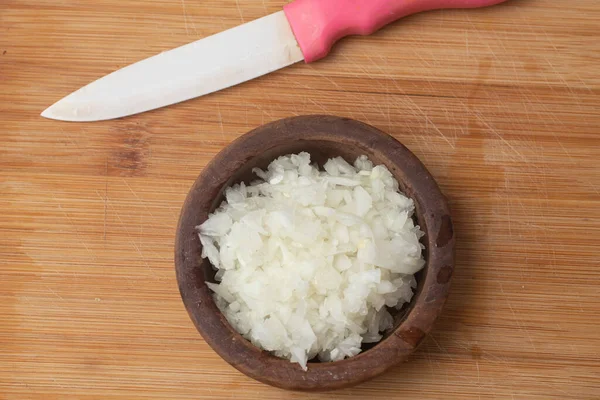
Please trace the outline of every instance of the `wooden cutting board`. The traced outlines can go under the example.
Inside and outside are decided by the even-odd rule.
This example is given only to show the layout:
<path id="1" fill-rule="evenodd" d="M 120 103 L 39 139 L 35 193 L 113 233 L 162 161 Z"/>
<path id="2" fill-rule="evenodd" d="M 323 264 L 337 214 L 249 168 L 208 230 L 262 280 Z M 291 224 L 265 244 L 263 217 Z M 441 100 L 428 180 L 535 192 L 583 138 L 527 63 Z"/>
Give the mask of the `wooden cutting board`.
<path id="1" fill-rule="evenodd" d="M 177 399 L 244 398 L 251 399 L 392 398 L 437 399 L 597 399 L 600 394 L 600 89 L 600 2 L 593 0 L 570 1 L 516 0 L 489 9 L 430 12 L 404 19 L 369 37 L 355 37 L 341 42 L 327 59 L 310 65 L 300 64 L 203 98 L 121 120 L 93 123 L 62 123 L 38 117 L 43 108 L 92 80 L 135 61 L 281 9 L 284 0 L 85 0 L 2 0 L 0 14 L 0 399 Z M 187 190 L 208 161 L 229 142 L 263 123 L 288 116 L 318 113 L 352 117 L 391 133 L 424 161 L 450 200 L 458 241 L 456 270 L 451 296 L 436 329 L 409 362 L 365 385 L 324 395 L 283 392 L 248 379 L 217 356 L 195 331 L 179 297 L 173 266 L 173 244 L 177 218 Z"/>

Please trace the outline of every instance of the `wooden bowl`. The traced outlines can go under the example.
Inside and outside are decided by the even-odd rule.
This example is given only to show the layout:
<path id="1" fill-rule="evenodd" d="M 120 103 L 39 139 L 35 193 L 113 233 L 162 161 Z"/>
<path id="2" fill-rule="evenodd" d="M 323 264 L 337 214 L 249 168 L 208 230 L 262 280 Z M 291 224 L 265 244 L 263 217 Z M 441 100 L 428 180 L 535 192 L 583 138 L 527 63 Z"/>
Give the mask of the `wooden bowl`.
<path id="1" fill-rule="evenodd" d="M 349 119 L 330 116 L 302 116 L 276 121 L 260 127 L 240 137 L 224 149 L 208 164 L 192 187 L 183 206 L 177 230 L 175 248 L 175 263 L 179 289 L 186 308 L 197 329 L 208 344 L 226 361 L 245 374 L 257 380 L 280 388 L 296 390 L 328 390 L 351 386 L 379 375 L 393 366 L 407 359 L 431 329 L 446 300 L 454 265 L 454 239 L 451 219 L 447 202 L 433 178 L 421 162 L 405 147 L 390 136 L 369 125 Z M 422 242 L 426 247 L 424 253 L 427 265 L 416 275 L 418 287 L 411 303 L 395 314 L 395 324 L 377 344 L 363 347 L 363 351 L 356 356 L 342 361 L 325 363 L 309 362 L 308 371 L 304 372 L 298 364 L 279 358 L 257 348 L 235 331 L 215 304 L 205 281 L 214 281 L 214 272 L 208 260 L 201 258 L 201 245 L 195 230 L 222 201 L 224 189 L 235 183 L 257 179 L 251 172 L 252 167 L 265 168 L 276 157 L 301 151 L 310 152 L 312 162 L 322 163 L 332 156 L 341 156 L 351 163 L 360 155 L 367 155 L 375 165 L 384 164 L 398 180 L 401 190 L 415 201 L 417 222 L 425 233 Z"/>

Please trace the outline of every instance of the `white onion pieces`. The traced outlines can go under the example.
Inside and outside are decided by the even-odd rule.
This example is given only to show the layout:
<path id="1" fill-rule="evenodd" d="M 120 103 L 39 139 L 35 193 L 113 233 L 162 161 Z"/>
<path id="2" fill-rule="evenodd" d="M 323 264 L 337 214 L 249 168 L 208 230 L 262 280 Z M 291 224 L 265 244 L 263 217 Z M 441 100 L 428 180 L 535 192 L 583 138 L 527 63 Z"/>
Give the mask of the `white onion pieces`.
<path id="1" fill-rule="evenodd" d="M 358 157 L 353 167 L 341 158 L 328 159 L 323 172 L 311 164 L 308 152 L 278 158 L 269 165 L 267 171 L 253 170 L 262 179 L 248 186 L 241 183 L 225 190 L 226 201 L 198 228 L 203 249 L 202 257 L 207 257 L 217 270 L 216 279 L 220 284 L 206 283 L 214 291 L 217 305 L 234 328 L 256 346 L 297 363 L 306 371 L 308 360 L 316 356 L 322 361 L 335 361 L 354 356 L 361 351 L 361 343 L 378 342 L 382 337 L 381 332 L 393 325 L 392 317 L 384 306 L 399 308 L 411 299 L 416 283 L 413 275 L 425 265 L 419 240 L 423 234 L 413 221 L 414 202 L 398 192 L 398 183 L 385 166 L 374 166 L 365 156 Z"/>

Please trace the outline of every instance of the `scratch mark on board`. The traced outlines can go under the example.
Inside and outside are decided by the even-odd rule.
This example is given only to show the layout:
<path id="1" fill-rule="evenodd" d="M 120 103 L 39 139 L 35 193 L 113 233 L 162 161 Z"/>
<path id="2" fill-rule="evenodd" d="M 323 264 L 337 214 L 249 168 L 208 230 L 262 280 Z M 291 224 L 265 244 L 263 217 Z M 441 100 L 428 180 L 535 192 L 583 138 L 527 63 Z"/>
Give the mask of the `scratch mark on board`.
<path id="1" fill-rule="evenodd" d="M 61 300 L 63 300 L 65 299 L 48 286 L 47 285 L 43 285 L 48 289 L 48 291 Z"/>
<path id="2" fill-rule="evenodd" d="M 452 361 L 453 362 L 455 361 L 454 357 L 448 351 L 442 347 L 436 339 L 430 334 L 429 336 L 439 350 L 446 354 Z"/>
<path id="3" fill-rule="evenodd" d="M 431 125 L 434 129 L 454 151 L 456 147 L 441 131 L 431 119 L 427 115 L 423 114 L 424 117 L 426 121 L 426 130 L 428 127 L 430 123 Z"/>
<path id="4" fill-rule="evenodd" d="M 221 138 L 225 141 L 224 129 L 223 125 L 223 121 L 219 102 L 217 102 L 217 108 L 219 120 L 220 129 L 221 133 Z"/>
<path id="5" fill-rule="evenodd" d="M 142 263 L 144 264 L 150 273 L 151 276 L 161 281 L 161 279 L 154 271 L 146 260 L 139 246 L 135 242 L 127 226 L 123 221 L 117 211 L 115 209 L 115 214 L 119 221 L 121 225 L 125 230 L 127 234 L 129 241 L 139 255 Z"/>
<path id="6" fill-rule="evenodd" d="M 320 108 L 323 112 L 328 113 L 328 110 L 319 103 L 316 102 L 316 101 L 309 97 L 308 100 L 314 105 Z"/>
<path id="7" fill-rule="evenodd" d="M 491 126 L 488 122 L 483 119 L 479 113 L 474 113 L 478 120 L 483 124 L 497 137 L 515 153 L 523 162 L 527 162 L 527 159 L 512 146 L 503 136 L 498 133 L 496 129 Z"/>
<path id="8" fill-rule="evenodd" d="M 104 210 L 103 214 L 103 241 L 106 242 L 106 236 L 107 214 L 107 210 L 108 188 L 108 157 L 106 157 L 105 164 L 105 189 L 103 201 Z"/>
<path id="9" fill-rule="evenodd" d="M 125 185 L 138 201 L 144 208 L 155 221 L 157 221 L 158 220 L 155 215 L 151 212 L 145 201 L 138 196 L 137 194 L 131 187 L 128 183 L 126 179 L 123 178 L 122 180 Z"/>
<path id="10" fill-rule="evenodd" d="M 186 35 L 189 35 L 189 32 L 187 18 L 187 14 L 186 9 L 185 0 L 181 0 L 183 15 L 184 23 L 185 27 Z"/>
<path id="11" fill-rule="evenodd" d="M 239 0 L 236 0 L 236 6 L 239 13 L 241 19 L 243 23 L 245 23 L 245 19 L 244 19 L 242 11 L 240 7 Z"/>
<path id="12" fill-rule="evenodd" d="M 505 299 L 513 316 L 514 320 L 517 324 L 517 325 L 526 335 L 534 351 L 537 351 L 536 347 L 528 330 L 521 322 L 519 318 L 517 316 L 512 306 L 512 305 L 507 296 L 505 296 Z M 504 294 L 502 283 L 500 283 L 501 289 L 501 290 Z"/>
<path id="13" fill-rule="evenodd" d="M 319 69 L 314 67 L 310 64 L 306 64 L 312 69 L 312 71 L 316 72 L 316 74 L 320 76 L 324 79 L 328 81 L 334 85 L 336 89 L 341 90 L 340 86 L 333 80 L 331 78 L 319 71 Z"/>
<path id="14" fill-rule="evenodd" d="M 81 233 L 77 228 L 76 224 L 75 223 L 64 209 L 61 204 L 53 193 L 50 194 L 53 199 L 57 204 L 59 209 L 63 214 L 71 225 L 75 231 L 79 239 L 81 244 L 92 257 L 93 260 L 97 260 L 96 256 L 90 249 L 82 238 L 82 234 Z"/>

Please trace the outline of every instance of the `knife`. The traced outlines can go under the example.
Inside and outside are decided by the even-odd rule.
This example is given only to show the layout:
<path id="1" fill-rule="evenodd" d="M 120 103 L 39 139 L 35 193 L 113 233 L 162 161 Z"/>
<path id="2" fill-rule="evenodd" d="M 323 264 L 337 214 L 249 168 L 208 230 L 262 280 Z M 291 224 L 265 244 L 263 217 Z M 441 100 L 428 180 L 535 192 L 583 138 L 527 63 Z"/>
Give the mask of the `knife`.
<path id="1" fill-rule="evenodd" d="M 125 67 L 101 78 L 83 87 L 60 100 L 42 112 L 42 117 L 66 121 L 97 121 L 123 117 L 170 105 L 221 90 L 301 61 L 311 63 L 326 56 L 335 42 L 345 36 L 353 34 L 368 35 L 386 25 L 407 15 L 429 10 L 448 8 L 474 8 L 494 5 L 507 0 L 296 0 L 283 7 L 283 10 L 202 39 L 156 55 Z"/>

